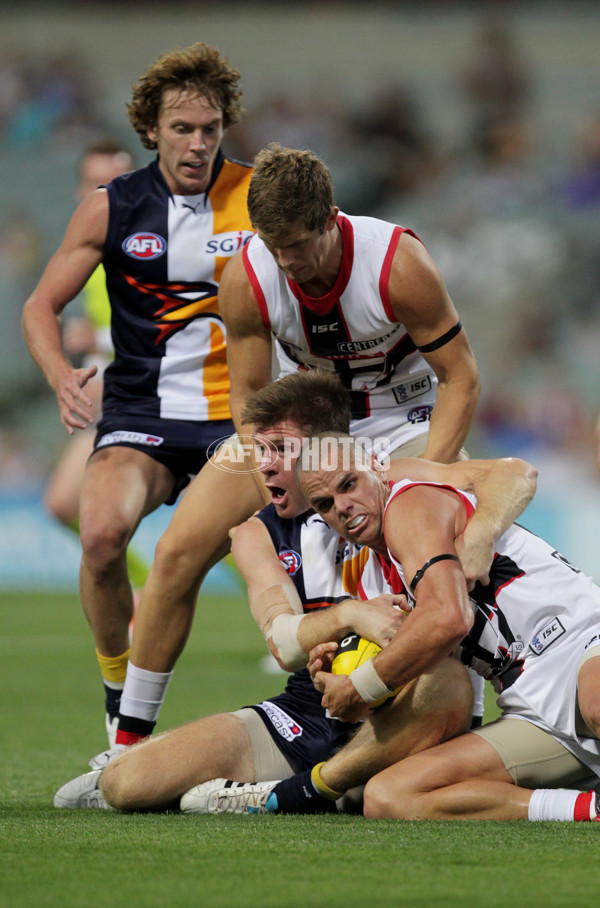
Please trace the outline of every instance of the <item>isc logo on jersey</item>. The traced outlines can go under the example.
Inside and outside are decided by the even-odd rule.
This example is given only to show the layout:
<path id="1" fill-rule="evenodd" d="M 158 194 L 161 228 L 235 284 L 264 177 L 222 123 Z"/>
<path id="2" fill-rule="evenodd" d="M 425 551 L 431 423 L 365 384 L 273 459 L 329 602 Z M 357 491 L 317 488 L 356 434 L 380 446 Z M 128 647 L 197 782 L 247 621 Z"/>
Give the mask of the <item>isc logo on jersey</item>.
<path id="1" fill-rule="evenodd" d="M 391 389 L 398 403 L 402 403 L 408 400 L 426 393 L 431 390 L 432 384 L 430 376 L 425 376 L 405 383 Z"/>
<path id="2" fill-rule="evenodd" d="M 558 617 L 555 617 L 540 631 L 536 635 L 529 644 L 530 649 L 537 655 L 539 655 L 560 637 L 565 633 L 565 629 Z"/>
<path id="3" fill-rule="evenodd" d="M 129 236 L 123 243 L 122 246 L 123 251 L 129 256 L 136 259 L 142 259 L 147 260 L 154 259 L 164 254 L 167 248 L 167 244 L 164 238 L 159 235 L 152 233 L 137 233 Z"/>
<path id="4" fill-rule="evenodd" d="M 253 231 L 237 231 L 233 232 L 226 232 L 214 235 L 206 244 L 206 253 L 215 255 L 230 256 L 237 252 L 241 248 L 250 240 L 253 235 Z"/>

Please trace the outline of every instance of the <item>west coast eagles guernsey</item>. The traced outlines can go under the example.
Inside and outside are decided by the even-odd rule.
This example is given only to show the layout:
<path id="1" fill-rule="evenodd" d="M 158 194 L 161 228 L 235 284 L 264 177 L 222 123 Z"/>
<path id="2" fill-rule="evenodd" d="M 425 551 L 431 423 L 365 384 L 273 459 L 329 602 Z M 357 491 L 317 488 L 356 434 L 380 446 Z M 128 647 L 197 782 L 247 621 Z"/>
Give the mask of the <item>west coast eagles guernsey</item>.
<path id="1" fill-rule="evenodd" d="M 396 319 L 390 305 L 388 285 L 393 256 L 404 228 L 377 219 L 339 214 L 338 221 L 343 243 L 342 263 L 334 287 L 322 297 L 312 299 L 303 293 L 300 285 L 287 279 L 260 238 L 255 235 L 243 250 L 244 264 L 264 323 L 275 338 L 280 375 L 305 368 L 317 367 L 336 371 L 352 396 L 352 435 L 371 438 L 389 438 L 388 451 L 426 431 L 435 398 L 437 379 L 403 326 Z"/>
<path id="2" fill-rule="evenodd" d="M 218 284 L 225 265 L 253 234 L 245 203 L 252 169 L 218 154 L 212 182 L 206 193 L 192 196 L 171 195 L 156 160 L 148 166 L 115 179 L 107 186 L 109 199 L 109 223 L 103 261 L 112 311 L 111 328 L 115 357 L 105 373 L 103 415 L 130 415 L 183 420 L 206 421 L 229 419 L 229 384 L 225 352 L 226 330 L 217 307 Z"/>
<path id="3" fill-rule="evenodd" d="M 589 767 L 600 773 L 600 742 L 582 729 L 576 708 L 577 671 L 580 660 L 588 648 L 600 645 L 600 588 L 549 544 L 519 525 L 514 523 L 496 542 L 489 585 L 477 583 L 470 595 L 474 616 L 473 627 L 454 653 L 464 663 L 489 680 L 499 694 L 498 705 L 505 714 L 520 716 L 550 732 Z M 393 485 L 388 504 L 398 495 L 416 484 L 436 485 L 404 480 Z M 473 513 L 477 498 L 470 494 L 451 488 L 460 496 L 468 517 Z M 400 576 L 404 580 L 401 564 L 390 556 Z"/>

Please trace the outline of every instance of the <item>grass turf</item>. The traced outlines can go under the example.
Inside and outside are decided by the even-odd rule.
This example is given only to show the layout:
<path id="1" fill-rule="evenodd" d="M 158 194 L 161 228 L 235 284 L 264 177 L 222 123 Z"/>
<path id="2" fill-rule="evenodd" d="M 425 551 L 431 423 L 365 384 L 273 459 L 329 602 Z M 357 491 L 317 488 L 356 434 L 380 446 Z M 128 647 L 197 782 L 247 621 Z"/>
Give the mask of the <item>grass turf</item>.
<path id="1" fill-rule="evenodd" d="M 86 770 L 88 757 L 105 747 L 100 686 L 91 637 L 74 594 L 13 594 L 2 592 L 0 610 L 0 649 L 3 709 L 0 742 L 0 908 L 70 908 L 124 905 L 139 908 L 254 908 L 363 906 L 369 901 L 396 906 L 503 906 L 514 901 L 520 906 L 595 906 L 598 902 L 598 824 L 525 823 L 400 823 L 343 816 L 307 817 L 185 817 L 178 815 L 120 815 L 102 811 L 56 811 L 52 806 L 53 792 L 67 779 Z M 161 729 L 206 713 L 240 706 L 280 691 L 284 677 L 264 675 L 259 665 L 265 647 L 240 597 L 201 596 L 192 636 L 179 662 L 161 716 Z"/>

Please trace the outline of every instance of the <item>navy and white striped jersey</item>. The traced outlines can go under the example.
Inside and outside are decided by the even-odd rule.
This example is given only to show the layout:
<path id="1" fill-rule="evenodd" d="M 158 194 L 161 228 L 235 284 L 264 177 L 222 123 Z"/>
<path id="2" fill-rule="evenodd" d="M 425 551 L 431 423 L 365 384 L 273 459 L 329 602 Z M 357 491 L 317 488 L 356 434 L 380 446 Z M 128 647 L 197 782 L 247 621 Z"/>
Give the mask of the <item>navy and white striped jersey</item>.
<path id="1" fill-rule="evenodd" d="M 245 203 L 252 168 L 230 160 L 221 153 L 216 161 L 214 178 L 206 193 L 193 196 L 171 195 L 156 160 L 150 165 L 117 178 L 107 186 L 109 201 L 109 223 L 103 261 L 111 305 L 111 333 L 116 356 L 104 374 L 104 418 L 116 415 L 202 421 L 229 419 L 229 382 L 225 355 L 226 331 L 217 306 L 218 281 L 227 262 L 253 234 Z"/>

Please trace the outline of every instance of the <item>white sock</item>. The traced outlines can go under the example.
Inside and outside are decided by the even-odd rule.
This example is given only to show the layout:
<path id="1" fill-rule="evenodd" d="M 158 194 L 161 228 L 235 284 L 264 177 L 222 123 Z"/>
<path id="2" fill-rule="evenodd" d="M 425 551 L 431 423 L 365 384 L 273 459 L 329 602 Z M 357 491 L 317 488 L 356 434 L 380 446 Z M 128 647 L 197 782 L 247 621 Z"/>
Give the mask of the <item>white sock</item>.
<path id="1" fill-rule="evenodd" d="M 474 698 L 473 711 L 472 716 L 478 718 L 482 718 L 484 714 L 485 679 L 470 668 L 467 669 L 473 689 Z"/>
<path id="2" fill-rule="evenodd" d="M 159 673 L 146 670 L 137 667 L 130 661 L 128 665 L 126 679 L 120 705 L 120 714 L 149 721 L 156 722 L 173 672 Z"/>
<path id="3" fill-rule="evenodd" d="M 595 791 L 583 792 L 577 790 L 559 789 L 535 789 L 532 794 L 528 810 L 528 820 L 533 821 L 550 821 L 554 820 L 561 821 L 592 820 L 596 818 L 595 801 Z"/>

